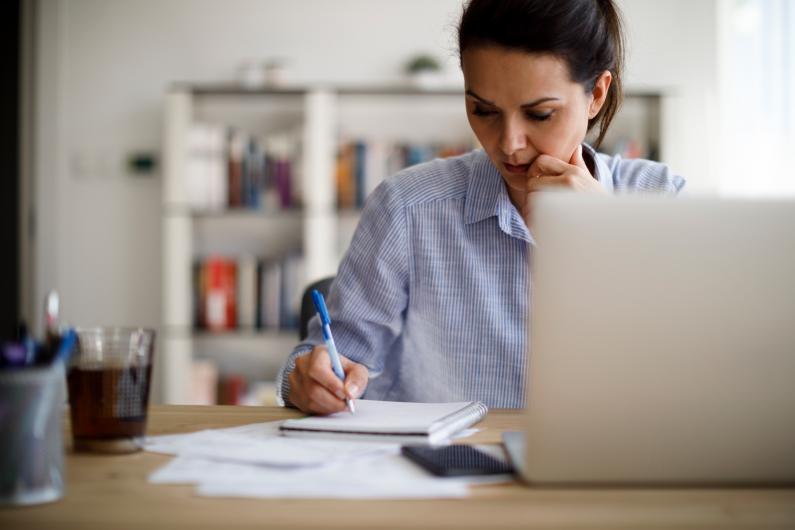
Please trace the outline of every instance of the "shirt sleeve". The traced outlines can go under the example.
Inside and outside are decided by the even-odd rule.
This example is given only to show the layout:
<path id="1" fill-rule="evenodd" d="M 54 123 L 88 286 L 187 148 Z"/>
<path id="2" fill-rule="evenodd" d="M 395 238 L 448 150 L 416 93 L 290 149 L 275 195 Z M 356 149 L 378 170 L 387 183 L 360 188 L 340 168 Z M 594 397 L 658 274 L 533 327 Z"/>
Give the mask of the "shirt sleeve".
<path id="1" fill-rule="evenodd" d="M 607 162 L 612 173 L 616 192 L 658 192 L 674 194 L 680 193 L 687 183 L 683 177 L 675 173 L 664 163 L 641 159 L 623 159 L 619 156 L 614 156 Z"/>
<path id="2" fill-rule="evenodd" d="M 331 286 L 327 302 L 335 343 L 340 354 L 367 367 L 371 378 L 378 377 L 383 370 L 385 359 L 402 333 L 408 300 L 408 251 L 405 207 L 400 198 L 394 176 L 380 184 L 368 199 L 348 250 L 343 258 L 334 281 Z M 289 379 L 297 358 L 310 352 L 314 346 L 323 343 L 319 319 L 316 315 L 309 322 L 307 339 L 295 348 L 280 371 L 277 380 L 277 399 L 282 406 L 293 406 L 288 398 L 290 392 Z"/>

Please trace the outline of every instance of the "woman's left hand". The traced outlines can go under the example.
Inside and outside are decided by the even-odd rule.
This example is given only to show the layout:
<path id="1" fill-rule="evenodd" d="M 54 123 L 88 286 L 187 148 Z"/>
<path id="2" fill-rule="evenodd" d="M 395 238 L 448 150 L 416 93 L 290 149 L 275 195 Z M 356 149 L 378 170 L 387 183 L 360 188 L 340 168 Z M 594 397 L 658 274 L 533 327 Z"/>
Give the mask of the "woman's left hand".
<path id="1" fill-rule="evenodd" d="M 605 193 L 604 189 L 601 185 L 591 174 L 582 156 L 582 145 L 578 145 L 568 163 L 549 155 L 541 154 L 535 159 L 528 170 L 527 189 L 528 194 L 539 191 L 557 189 L 567 189 L 580 192 Z"/>

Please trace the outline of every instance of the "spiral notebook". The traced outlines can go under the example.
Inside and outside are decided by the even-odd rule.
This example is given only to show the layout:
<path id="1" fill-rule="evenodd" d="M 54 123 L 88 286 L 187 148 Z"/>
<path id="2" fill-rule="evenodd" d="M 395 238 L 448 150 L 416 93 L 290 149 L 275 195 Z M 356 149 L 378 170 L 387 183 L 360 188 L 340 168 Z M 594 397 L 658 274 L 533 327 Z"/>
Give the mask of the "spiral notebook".
<path id="1" fill-rule="evenodd" d="M 357 400 L 355 415 L 346 411 L 324 416 L 313 416 L 285 421 L 280 427 L 281 433 L 286 436 L 314 437 L 319 438 L 336 438 L 405 443 L 426 443 L 433 444 L 445 442 L 462 430 L 474 425 L 485 417 L 488 411 L 487 407 L 480 402 L 424 403 Z"/>

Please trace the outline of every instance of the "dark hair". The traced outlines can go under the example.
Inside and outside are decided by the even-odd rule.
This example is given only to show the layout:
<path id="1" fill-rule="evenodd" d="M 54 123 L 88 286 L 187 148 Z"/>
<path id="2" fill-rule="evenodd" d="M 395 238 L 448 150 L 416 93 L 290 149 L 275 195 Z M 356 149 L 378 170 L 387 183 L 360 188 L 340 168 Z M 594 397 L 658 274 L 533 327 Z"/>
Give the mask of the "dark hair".
<path id="1" fill-rule="evenodd" d="M 561 58 L 567 63 L 571 79 L 583 85 L 588 92 L 592 90 L 598 77 L 608 69 L 612 75 L 612 81 L 605 103 L 598 114 L 588 122 L 588 132 L 598 123 L 600 131 L 594 146 L 600 145 L 609 126 L 621 103 L 623 95 L 621 77 L 624 60 L 624 40 L 620 13 L 612 0 L 471 0 L 466 5 L 458 28 L 459 58 L 463 65 L 463 52 L 471 46 L 494 45 L 534 53 L 548 53 Z"/>

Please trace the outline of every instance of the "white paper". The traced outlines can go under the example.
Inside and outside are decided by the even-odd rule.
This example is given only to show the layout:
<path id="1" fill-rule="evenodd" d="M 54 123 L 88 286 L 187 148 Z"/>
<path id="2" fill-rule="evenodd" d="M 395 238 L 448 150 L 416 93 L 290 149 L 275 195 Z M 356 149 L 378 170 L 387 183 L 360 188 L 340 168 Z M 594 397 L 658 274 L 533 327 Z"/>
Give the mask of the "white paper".
<path id="1" fill-rule="evenodd" d="M 482 478 L 437 478 L 399 455 L 399 444 L 321 439 L 299 439 L 280 436 L 278 428 L 281 422 L 266 422 L 224 429 L 206 430 L 190 433 L 147 437 L 145 447 L 147 451 L 176 455 L 171 461 L 151 474 L 148 481 L 157 484 L 194 484 L 198 495 L 220 497 L 295 498 L 357 498 L 361 499 L 462 497 L 468 494 L 468 484 L 482 483 Z M 488 477 L 487 482 L 510 480 L 505 477 Z"/>
<path id="2" fill-rule="evenodd" d="M 261 466 L 246 465 L 180 456 L 151 475 L 150 482 L 162 484 L 189 483 L 197 484 L 196 494 L 204 496 L 226 497 L 295 498 L 421 498 L 460 497 L 468 494 L 467 482 L 453 481 L 433 477 L 399 455 L 392 454 L 364 457 L 344 463 L 336 463 L 322 467 L 287 470 Z"/>
<path id="3" fill-rule="evenodd" d="M 268 422 L 226 429 L 206 430 L 188 434 L 146 437 L 145 447 L 146 451 L 168 454 L 198 457 L 212 460 L 284 467 L 313 467 L 325 465 L 334 461 L 343 461 L 375 453 L 399 453 L 399 445 L 395 444 L 337 441 L 331 441 L 323 439 L 301 440 L 289 439 L 278 435 L 278 426 L 280 422 Z"/>

